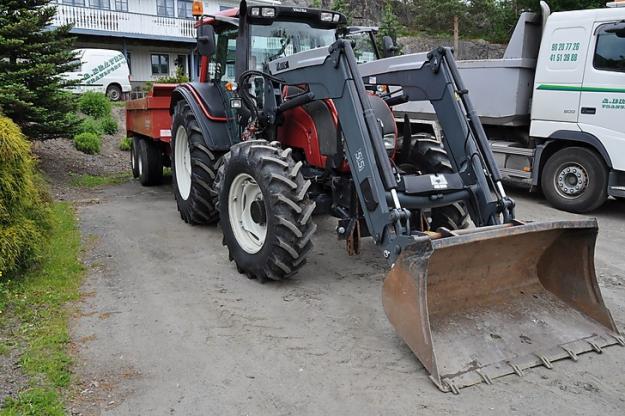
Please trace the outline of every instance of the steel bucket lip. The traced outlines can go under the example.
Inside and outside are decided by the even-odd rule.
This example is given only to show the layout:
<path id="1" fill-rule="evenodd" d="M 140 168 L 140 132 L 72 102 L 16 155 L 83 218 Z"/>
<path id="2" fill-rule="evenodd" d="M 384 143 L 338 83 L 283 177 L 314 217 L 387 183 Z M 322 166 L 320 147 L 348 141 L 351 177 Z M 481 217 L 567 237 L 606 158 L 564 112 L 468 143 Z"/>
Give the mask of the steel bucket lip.
<path id="1" fill-rule="evenodd" d="M 555 344 L 550 348 L 525 355 L 516 355 L 502 361 L 492 362 L 473 370 L 445 376 L 439 373 L 435 344 L 430 326 L 429 312 L 426 308 L 422 317 L 423 330 L 426 332 L 424 341 L 431 346 L 431 363 L 427 366 L 417 351 L 410 346 L 430 374 L 430 379 L 441 391 L 458 393 L 459 389 L 480 383 L 490 384 L 491 380 L 508 374 L 523 375 L 523 370 L 540 365 L 551 365 L 551 361 L 555 361 L 565 358 L 576 359 L 576 354 L 597 350 L 593 345 L 604 347 L 617 344 L 623 345 L 624 340 L 615 326 L 613 330 L 606 327 L 596 333 L 561 344 Z M 436 251 L 443 248 L 463 245 L 479 241 L 492 241 L 501 238 L 520 236 L 527 234 L 546 232 L 564 233 L 568 230 L 575 230 L 587 234 L 592 252 L 598 230 L 598 224 L 596 218 L 582 218 L 584 219 L 519 223 L 465 230 L 438 239 L 427 236 L 417 237 L 415 243 L 408 246 L 399 261 L 407 267 L 405 255 L 415 254 L 429 263 L 429 258 Z M 422 301 L 427 305 L 427 268 L 421 288 Z M 385 302 L 385 312 L 395 327 L 396 323 L 392 318 Z M 599 291 L 600 304 L 605 307 Z M 594 276 L 595 286 L 599 290 Z M 406 343 L 406 338 L 400 333 Z M 592 275 L 595 276 L 593 267 Z"/>
<path id="2" fill-rule="evenodd" d="M 430 242 L 432 249 L 436 250 L 450 246 L 464 244 L 479 241 L 496 239 L 505 236 L 512 236 L 550 230 L 585 229 L 593 230 L 598 233 L 598 223 L 596 218 L 586 218 L 577 220 L 565 220 L 538 222 L 525 222 L 518 225 L 510 226 L 504 226 L 482 230 L 479 228 L 468 230 L 462 234 L 437 239 L 433 239 L 427 236 L 416 239 L 415 244 L 421 244 Z"/>

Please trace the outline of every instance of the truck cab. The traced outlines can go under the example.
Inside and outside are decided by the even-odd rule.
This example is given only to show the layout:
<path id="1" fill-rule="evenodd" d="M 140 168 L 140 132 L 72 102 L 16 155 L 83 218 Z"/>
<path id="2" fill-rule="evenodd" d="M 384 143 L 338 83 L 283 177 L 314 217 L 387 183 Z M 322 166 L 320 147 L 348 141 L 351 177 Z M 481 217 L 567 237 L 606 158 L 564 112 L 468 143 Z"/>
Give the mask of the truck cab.
<path id="1" fill-rule="evenodd" d="M 530 136 L 541 140 L 539 151 L 545 151 L 541 158 L 545 157 L 542 186 L 546 192 L 557 192 L 552 197 L 574 200 L 584 186 L 591 186 L 592 176 L 602 182 L 607 182 L 604 190 L 596 190 L 596 198 L 603 202 L 607 195 L 625 198 L 625 124 L 621 118 L 625 113 L 625 7 L 609 7 L 605 9 L 583 10 L 555 13 L 549 16 L 544 27 L 535 76 L 531 117 Z M 569 146 L 581 147 L 593 152 L 604 172 L 592 172 L 595 166 L 585 166 L 572 159 L 561 163 L 557 166 L 548 163 L 551 156 Z"/>

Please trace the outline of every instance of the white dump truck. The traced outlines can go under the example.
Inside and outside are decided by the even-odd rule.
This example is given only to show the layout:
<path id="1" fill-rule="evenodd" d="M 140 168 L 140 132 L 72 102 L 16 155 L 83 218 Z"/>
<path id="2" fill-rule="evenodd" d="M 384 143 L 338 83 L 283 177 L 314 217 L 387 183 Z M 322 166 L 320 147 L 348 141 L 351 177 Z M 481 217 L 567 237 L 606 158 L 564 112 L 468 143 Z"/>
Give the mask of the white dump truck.
<path id="1" fill-rule="evenodd" d="M 501 173 L 507 182 L 521 184 L 535 190 L 540 189 L 554 207 L 573 212 L 589 212 L 601 206 L 609 196 L 625 199 L 625 0 L 608 4 L 606 8 L 551 13 L 547 4 L 541 1 L 542 14 L 525 13 L 521 15 L 502 59 L 458 61 L 459 70 L 490 140 Z M 433 109 L 429 103 L 412 101 L 395 107 L 398 123 L 410 120 L 412 133 L 423 133 L 426 127 L 430 133 L 439 136 L 444 133 L 438 126 Z"/>

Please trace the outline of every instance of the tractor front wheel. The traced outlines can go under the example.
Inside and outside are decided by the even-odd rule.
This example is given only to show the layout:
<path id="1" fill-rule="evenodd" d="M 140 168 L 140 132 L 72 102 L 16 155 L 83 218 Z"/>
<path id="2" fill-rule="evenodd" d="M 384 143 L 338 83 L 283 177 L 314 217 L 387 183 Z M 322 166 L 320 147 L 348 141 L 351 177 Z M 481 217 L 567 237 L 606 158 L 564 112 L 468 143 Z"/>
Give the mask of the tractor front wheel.
<path id="1" fill-rule="evenodd" d="M 262 139 L 237 143 L 223 158 L 223 163 L 218 172 L 216 183 L 221 228 L 224 234 L 224 245 L 228 247 L 230 259 L 235 262 L 238 270 L 251 278 L 277 280 L 289 277 L 305 264 L 306 258 L 312 247 L 311 238 L 316 228 L 311 217 L 316 204 L 309 199 L 307 192 L 311 182 L 304 179 L 300 171 L 302 162 L 295 162 L 291 156 L 291 149 L 283 149 Z"/>

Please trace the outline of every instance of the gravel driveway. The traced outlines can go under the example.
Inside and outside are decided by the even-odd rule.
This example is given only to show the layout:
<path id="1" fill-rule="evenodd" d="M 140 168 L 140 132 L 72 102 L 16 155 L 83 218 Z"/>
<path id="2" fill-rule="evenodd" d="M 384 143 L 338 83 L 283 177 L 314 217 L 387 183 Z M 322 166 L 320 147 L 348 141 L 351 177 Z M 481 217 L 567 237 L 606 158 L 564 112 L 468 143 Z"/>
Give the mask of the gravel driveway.
<path id="1" fill-rule="evenodd" d="M 72 337 L 76 348 L 76 372 L 83 382 L 73 407 L 74 414 L 139 415 L 482 415 L 622 415 L 625 404 L 625 348 L 611 347 L 602 354 L 584 354 L 577 363 L 567 360 L 555 364 L 553 370 L 537 367 L 523 377 L 511 376 L 496 380 L 494 384 L 464 389 L 459 396 L 439 392 L 429 380 L 426 372 L 387 322 L 380 302 L 381 284 L 387 266 L 371 242 L 365 241 L 362 255 L 350 258 L 333 234 L 334 220 L 320 217 L 315 249 L 306 267 L 290 281 L 263 285 L 238 274 L 221 243 L 218 227 L 191 227 L 180 220 L 169 186 L 144 189 L 134 182 L 96 192 L 100 202 L 79 207 L 80 224 L 87 247 L 86 260 L 89 270 L 79 314 L 73 321 Z M 597 256 L 597 269 L 605 300 L 620 328 L 625 330 L 625 203 L 611 201 L 596 214 L 601 225 Z M 544 220 L 574 216 L 551 209 L 538 197 L 517 193 L 518 217 Z"/>

